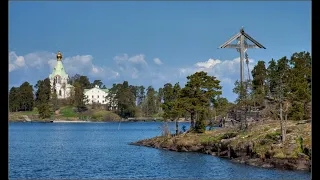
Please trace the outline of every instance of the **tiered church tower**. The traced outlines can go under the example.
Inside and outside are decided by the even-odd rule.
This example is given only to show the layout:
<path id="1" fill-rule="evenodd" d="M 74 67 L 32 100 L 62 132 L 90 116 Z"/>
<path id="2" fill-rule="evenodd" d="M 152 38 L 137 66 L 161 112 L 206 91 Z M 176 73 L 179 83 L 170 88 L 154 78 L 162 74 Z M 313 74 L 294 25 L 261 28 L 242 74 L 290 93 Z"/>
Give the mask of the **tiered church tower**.
<path id="1" fill-rule="evenodd" d="M 60 51 L 58 51 L 57 56 L 57 63 L 54 69 L 53 70 L 52 74 L 49 75 L 50 83 L 51 83 L 51 87 L 55 86 L 56 92 L 58 99 L 64 99 L 70 97 L 70 94 L 73 90 L 73 86 L 69 84 L 68 83 L 69 77 L 67 73 L 66 73 L 62 63 L 62 55 Z"/>

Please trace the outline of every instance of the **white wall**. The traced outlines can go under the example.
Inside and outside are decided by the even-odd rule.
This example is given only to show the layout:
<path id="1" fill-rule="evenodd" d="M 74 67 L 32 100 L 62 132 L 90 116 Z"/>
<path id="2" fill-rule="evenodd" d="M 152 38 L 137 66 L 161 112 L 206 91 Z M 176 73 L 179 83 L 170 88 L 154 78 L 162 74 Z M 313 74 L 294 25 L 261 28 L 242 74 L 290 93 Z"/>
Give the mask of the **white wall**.
<path id="1" fill-rule="evenodd" d="M 71 92 L 70 88 L 66 88 L 68 87 L 64 88 L 66 89 L 62 88 L 62 84 L 65 83 L 66 87 L 67 85 L 68 77 L 64 77 L 66 78 L 61 78 L 61 84 L 57 83 L 56 84 L 56 88 L 57 98 L 60 99 L 68 98 L 70 95 L 70 90 Z M 50 79 L 51 87 L 53 86 L 53 83 L 54 77 Z M 59 95 L 59 91 L 61 90 L 61 95 Z"/>
<path id="2" fill-rule="evenodd" d="M 92 104 L 92 102 L 103 104 L 107 104 L 106 97 L 109 94 L 100 89 L 96 88 L 93 88 L 91 89 L 86 92 L 85 93 L 86 98 L 87 96 L 88 104 Z"/>

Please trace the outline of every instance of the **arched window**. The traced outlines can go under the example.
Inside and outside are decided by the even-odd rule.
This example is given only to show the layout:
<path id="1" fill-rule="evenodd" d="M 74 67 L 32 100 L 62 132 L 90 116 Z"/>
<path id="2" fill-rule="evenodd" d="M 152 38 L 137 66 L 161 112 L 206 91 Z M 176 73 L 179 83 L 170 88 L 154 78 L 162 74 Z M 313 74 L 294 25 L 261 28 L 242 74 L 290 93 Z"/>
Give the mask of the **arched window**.
<path id="1" fill-rule="evenodd" d="M 55 78 L 55 83 L 61 84 L 61 78 L 58 74 Z"/>
<path id="2" fill-rule="evenodd" d="M 62 94 L 61 90 L 59 90 L 59 96 L 63 95 Z"/>

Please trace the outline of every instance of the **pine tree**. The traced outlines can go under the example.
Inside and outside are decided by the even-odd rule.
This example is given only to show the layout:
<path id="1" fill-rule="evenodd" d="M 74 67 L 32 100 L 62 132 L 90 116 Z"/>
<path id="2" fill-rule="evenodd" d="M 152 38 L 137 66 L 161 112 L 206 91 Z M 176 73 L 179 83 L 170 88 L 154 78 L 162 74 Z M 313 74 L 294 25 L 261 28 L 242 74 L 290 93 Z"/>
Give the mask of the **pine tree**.
<path id="1" fill-rule="evenodd" d="M 222 87 L 220 85 L 220 81 L 215 78 L 217 77 L 212 76 L 208 76 L 206 72 L 200 71 L 202 72 L 197 72 L 187 77 L 188 81 L 184 88 L 181 89 L 180 96 L 178 100 L 179 107 L 191 114 L 191 123 L 190 130 L 195 130 L 199 132 L 202 131 L 203 126 L 198 126 L 202 124 L 198 123 L 199 125 L 195 126 L 196 116 L 198 115 L 200 122 L 203 117 L 204 119 L 204 114 L 208 109 L 210 105 L 210 99 L 215 96 L 219 95 L 223 92 L 220 91 Z"/>
<path id="2" fill-rule="evenodd" d="M 86 110 L 85 102 L 85 98 L 86 98 L 83 92 L 84 91 L 83 88 L 79 82 L 76 82 L 74 86 L 75 88 L 74 102 L 78 112 L 82 112 Z"/>
<path id="3" fill-rule="evenodd" d="M 49 118 L 51 116 L 52 112 L 50 109 L 50 103 L 51 87 L 49 78 L 46 78 L 46 79 L 38 81 L 37 86 L 36 84 L 37 89 L 36 96 L 37 107 L 39 112 L 39 117 L 43 119 L 45 118 Z"/>
<path id="4" fill-rule="evenodd" d="M 267 90 L 266 86 L 267 72 L 264 61 L 258 61 L 258 62 L 254 68 L 253 67 L 252 74 L 253 79 L 252 82 L 252 92 L 254 97 L 258 104 L 258 105 L 262 105 L 264 99 L 266 95 Z"/>
<path id="5" fill-rule="evenodd" d="M 20 104 L 21 98 L 19 96 L 19 88 L 15 87 L 13 87 L 10 89 L 9 96 L 9 111 L 11 112 L 15 112 L 19 110 L 20 108 Z"/>

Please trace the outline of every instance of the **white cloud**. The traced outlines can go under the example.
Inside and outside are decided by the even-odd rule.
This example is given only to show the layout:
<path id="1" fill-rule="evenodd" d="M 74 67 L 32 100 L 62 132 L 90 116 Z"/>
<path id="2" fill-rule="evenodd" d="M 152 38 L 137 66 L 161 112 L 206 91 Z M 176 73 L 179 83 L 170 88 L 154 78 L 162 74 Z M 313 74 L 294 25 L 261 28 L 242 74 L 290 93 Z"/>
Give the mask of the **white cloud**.
<path id="1" fill-rule="evenodd" d="M 208 61 L 195 63 L 194 66 L 185 68 L 180 68 L 179 71 L 179 75 L 182 76 L 187 76 L 199 71 L 203 71 L 208 72 L 209 75 L 212 75 L 216 77 L 220 80 L 222 81 L 222 79 L 227 77 L 228 78 L 234 79 L 239 77 L 240 73 L 240 58 L 236 58 L 232 60 L 224 60 L 214 59 L 210 58 Z M 254 66 L 254 62 L 256 62 L 252 59 L 249 59 L 249 70 L 251 71 Z M 245 74 L 246 77 L 247 75 L 247 68 L 246 63 L 244 68 Z M 226 82 L 230 82 L 229 80 Z"/>
<path id="2" fill-rule="evenodd" d="M 139 77 L 138 73 L 139 73 L 137 69 L 135 68 L 133 68 L 133 73 L 132 71 L 131 78 L 133 79 L 137 79 Z"/>
<path id="3" fill-rule="evenodd" d="M 110 68 L 103 66 L 104 67 L 99 67 L 95 65 L 92 65 L 91 72 L 90 70 L 89 75 L 91 75 L 91 76 L 103 79 L 114 79 L 118 77 L 119 77 L 119 73 L 115 71 Z"/>
<path id="4" fill-rule="evenodd" d="M 38 52 L 26 54 L 25 56 L 19 56 L 14 52 L 9 52 L 9 72 L 20 69 L 21 68 L 31 68 L 42 69 L 44 65 L 45 65 L 50 61 L 54 60 L 55 56 L 55 54 L 54 53 L 44 52 Z"/>
<path id="5" fill-rule="evenodd" d="M 10 72 L 16 69 L 18 67 L 14 64 L 9 64 L 9 72 Z"/>
<path id="6" fill-rule="evenodd" d="M 153 60 L 155 64 L 160 65 L 162 65 L 163 64 L 161 60 L 158 58 L 154 58 Z"/>
<path id="7" fill-rule="evenodd" d="M 141 54 L 129 57 L 128 54 L 123 54 L 121 55 L 115 56 L 114 59 L 117 64 L 136 64 L 147 65 L 147 62 L 145 60 L 145 55 L 143 54 Z"/>
<path id="8" fill-rule="evenodd" d="M 217 64 L 221 63 L 221 61 L 219 60 L 215 60 L 210 58 L 208 61 L 203 62 L 199 62 L 195 64 L 197 67 L 202 68 L 212 68 Z"/>
<path id="9" fill-rule="evenodd" d="M 92 68 L 92 73 L 101 73 L 99 72 L 103 71 L 103 69 L 99 67 L 97 67 L 93 65 Z"/>
<path id="10" fill-rule="evenodd" d="M 123 54 L 121 55 L 116 56 L 113 58 L 117 66 L 116 68 L 120 71 L 121 71 L 121 76 L 124 78 L 128 77 L 126 78 L 136 79 L 140 78 L 142 74 L 146 75 L 149 69 L 148 68 L 148 64 L 145 59 L 145 55 L 144 54 L 140 54 L 132 56 L 131 57 L 127 54 Z"/>
<path id="11" fill-rule="evenodd" d="M 142 54 L 138 54 L 140 55 L 133 56 L 128 59 L 128 61 L 136 64 L 147 64 L 147 63 L 144 58 L 146 56 Z"/>
<path id="12" fill-rule="evenodd" d="M 62 59 L 63 64 L 66 71 L 70 76 L 77 74 L 89 75 L 95 78 L 96 77 L 102 78 L 107 77 L 107 79 L 117 78 L 119 75 L 119 73 L 105 66 L 101 67 L 93 63 L 93 55 L 75 55 L 77 56 L 67 57 Z M 50 68 L 48 73 L 51 73 L 57 62 L 55 53 L 45 52 L 40 52 L 30 53 L 24 56 L 19 56 L 14 52 L 9 52 L 9 72 L 16 70 L 22 67 L 28 68 L 30 69 L 34 68 L 39 70 L 46 66 Z M 32 73 L 35 73 L 34 69 Z"/>
<path id="13" fill-rule="evenodd" d="M 14 70 L 25 66 L 25 60 L 23 56 L 19 56 L 14 52 L 9 52 L 9 72 L 14 71 Z"/>

